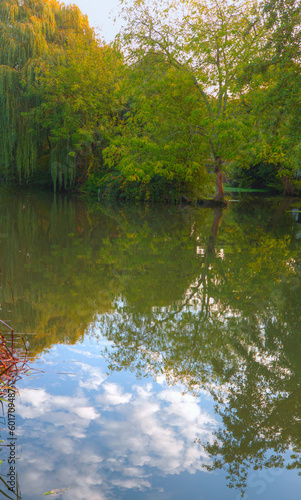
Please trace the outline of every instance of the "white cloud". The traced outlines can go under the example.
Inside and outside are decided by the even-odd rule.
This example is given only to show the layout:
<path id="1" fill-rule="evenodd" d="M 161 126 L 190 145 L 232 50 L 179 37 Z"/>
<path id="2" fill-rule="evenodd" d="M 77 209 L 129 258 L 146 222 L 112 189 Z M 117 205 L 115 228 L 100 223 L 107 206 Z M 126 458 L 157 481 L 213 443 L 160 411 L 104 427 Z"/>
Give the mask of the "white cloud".
<path id="1" fill-rule="evenodd" d="M 46 389 L 23 389 L 22 392 L 21 390 L 22 394 L 21 402 L 25 403 L 30 403 L 33 407 L 38 408 L 46 402 L 48 396 L 45 390 Z"/>
<path id="2" fill-rule="evenodd" d="M 136 489 L 149 488 L 151 487 L 151 483 L 149 481 L 142 479 L 138 477 L 139 478 L 121 478 L 115 479 L 111 482 L 116 486 L 117 486 L 128 489 Z"/>
<path id="3" fill-rule="evenodd" d="M 74 409 L 74 413 L 80 417 L 80 418 L 90 420 L 95 420 L 98 416 L 98 414 L 93 407 L 81 407 Z"/>
<path id="4" fill-rule="evenodd" d="M 116 405 L 129 403 L 132 397 L 133 396 L 129 393 L 123 393 L 121 387 L 114 383 L 106 383 L 103 385 L 104 393 L 100 396 L 99 396 L 97 400 L 101 403 L 106 403 L 107 405 L 111 405 L 115 406 Z"/>
<path id="5" fill-rule="evenodd" d="M 210 440 L 212 431 L 216 426 L 214 419 L 204 412 L 196 399 L 191 395 L 181 395 L 181 389 L 162 386 L 154 387 L 152 383 L 136 384 L 132 386 L 132 390 L 126 392 L 122 386 L 116 383 L 104 381 L 104 375 L 98 367 L 90 367 L 83 363 L 77 363 L 80 368 L 78 375 L 78 387 L 72 381 L 73 393 L 57 395 L 46 392 L 45 388 L 35 389 L 20 389 L 21 406 L 20 410 L 24 421 L 20 429 L 23 436 L 31 435 L 25 446 L 26 451 L 22 458 L 23 474 L 27 483 L 32 481 L 36 484 L 35 489 L 40 495 L 49 489 L 71 487 L 64 495 L 65 500 L 81 500 L 85 498 L 92 500 L 105 500 L 110 497 L 112 488 L 120 488 L 146 490 L 152 488 L 152 474 L 166 476 L 187 471 L 191 473 L 201 471 L 204 461 L 208 463 L 209 459 L 202 447 L 194 442 L 195 438 Z M 92 377 L 98 390 L 98 395 L 90 391 L 91 385 L 85 385 L 84 376 Z M 38 439 L 47 437 L 45 445 L 40 448 L 32 440 L 33 435 Z M 93 425 L 93 432 L 89 433 L 89 425 Z M 63 379 L 60 391 L 65 388 Z M 66 391 L 71 391 L 67 383 Z"/>
<path id="6" fill-rule="evenodd" d="M 83 373 L 80 379 L 79 386 L 86 389 L 91 390 L 98 390 L 102 383 L 106 380 L 107 376 L 104 374 L 100 368 L 87 365 L 83 363 L 78 363 L 79 367 L 82 369 Z"/>

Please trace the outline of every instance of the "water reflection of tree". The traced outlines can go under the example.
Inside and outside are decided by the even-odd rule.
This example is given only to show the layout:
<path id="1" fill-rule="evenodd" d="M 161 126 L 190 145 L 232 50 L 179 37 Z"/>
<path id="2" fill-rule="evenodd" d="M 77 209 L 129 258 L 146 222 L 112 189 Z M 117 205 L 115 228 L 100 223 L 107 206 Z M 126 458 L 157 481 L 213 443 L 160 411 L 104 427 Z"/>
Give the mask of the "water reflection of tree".
<path id="1" fill-rule="evenodd" d="M 122 295 L 138 307 L 143 309 L 145 302 L 162 307 L 177 302 L 191 281 L 197 275 L 199 262 L 196 258 L 196 241 L 190 233 L 196 214 L 197 224 L 207 228 L 211 210 L 205 210 L 200 214 L 192 209 L 182 209 L 162 207 L 156 211 L 145 207 L 107 209 L 103 208 L 94 212 L 88 210 L 84 203 L 74 203 L 69 198 L 59 197 L 55 200 L 39 197 L 30 193 L 22 193 L 14 198 L 4 193 L 0 201 L 0 216 L 4 238 L 2 242 L 2 270 L 14 286 L 15 300 L 13 305 L 8 285 L 0 280 L 2 309 L 7 320 L 12 319 L 17 330 L 38 333 L 34 338 L 30 338 L 32 355 L 57 342 L 77 342 L 97 313 L 112 312 L 115 298 Z"/>
<path id="2" fill-rule="evenodd" d="M 222 213 L 208 209 L 149 207 L 103 207 L 87 209 L 84 203 L 75 204 L 67 198 L 45 199 L 28 195 L 13 199 L 4 196 L 0 199 L 2 231 L 10 236 L 2 241 L 3 255 L 2 270 L 14 286 L 15 304 L 11 301 L 11 292 L 7 283 L 2 286 L 2 306 L 8 317 L 13 314 L 15 328 L 36 333 L 31 339 L 32 355 L 57 342 L 76 342 L 97 314 L 102 314 L 103 330 L 116 347 L 107 356 L 112 369 L 130 368 L 142 376 L 150 371 L 154 376 L 164 374 L 170 382 L 181 381 L 187 389 L 196 393 L 204 387 L 213 393 L 225 427 L 218 433 L 215 445 L 208 448 L 216 460 L 214 467 L 225 467 L 233 484 L 243 486 L 245 468 L 277 465 L 289 446 L 300 452 L 300 344 L 299 331 L 301 306 L 300 273 L 300 254 L 294 236 L 293 220 L 277 202 L 238 204 L 226 211 L 220 224 Z M 299 467 L 299 458 L 290 458 L 289 467 Z"/>
<path id="3" fill-rule="evenodd" d="M 300 256 L 294 243 L 286 233 L 285 224 L 275 230 L 269 226 L 270 217 L 262 218 L 250 219 L 247 230 L 226 218 L 217 242 L 217 249 L 222 244 L 225 252 L 209 252 L 213 230 L 209 235 L 209 242 L 204 252 L 200 275 L 186 291 L 181 303 L 165 308 L 156 307 L 139 312 L 128 302 L 120 306 L 115 315 L 103 317 L 105 334 L 114 344 L 114 349 L 106 351 L 112 369 L 130 368 L 141 376 L 148 372 L 156 376 L 163 373 L 170 383 L 180 381 L 196 394 L 201 387 L 209 390 L 217 402 L 217 411 L 222 417 L 224 426 L 218 431 L 214 445 L 207 444 L 207 449 L 215 459 L 213 468 L 224 468 L 227 472 L 230 486 L 235 486 L 244 491 L 249 468 L 278 467 L 301 468 L 300 340 Z"/>
<path id="4" fill-rule="evenodd" d="M 229 485 L 239 487 L 243 493 L 245 488 L 248 471 L 251 465 L 255 470 L 264 468 L 283 467 L 300 469 L 301 463 L 300 394 L 300 370 L 292 371 L 290 360 L 286 358 L 285 362 L 279 351 L 279 346 L 275 346 L 275 350 L 268 349 L 264 345 L 257 349 L 241 350 L 241 365 L 239 370 L 230 380 L 230 386 L 225 397 L 220 399 L 216 409 L 223 419 L 224 427 L 217 432 L 215 443 L 206 445 L 207 450 L 215 458 L 213 467 L 208 469 L 224 468 L 227 472 Z"/>

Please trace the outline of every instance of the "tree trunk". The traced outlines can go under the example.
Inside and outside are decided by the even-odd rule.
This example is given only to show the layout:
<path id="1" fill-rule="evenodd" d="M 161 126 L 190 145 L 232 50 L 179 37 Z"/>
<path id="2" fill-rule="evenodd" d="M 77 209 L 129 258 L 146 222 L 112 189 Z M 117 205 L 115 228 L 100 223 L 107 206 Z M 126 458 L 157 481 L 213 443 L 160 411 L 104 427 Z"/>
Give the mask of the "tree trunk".
<path id="1" fill-rule="evenodd" d="M 214 170 L 216 174 L 216 196 L 214 197 L 214 201 L 222 201 L 224 198 L 223 179 L 223 175 L 221 169 L 222 161 L 223 160 L 219 157 L 215 159 Z"/>
<path id="2" fill-rule="evenodd" d="M 281 179 L 282 184 L 284 188 L 284 194 L 287 195 L 292 196 L 296 194 L 296 190 L 291 181 L 287 176 L 282 176 Z"/>

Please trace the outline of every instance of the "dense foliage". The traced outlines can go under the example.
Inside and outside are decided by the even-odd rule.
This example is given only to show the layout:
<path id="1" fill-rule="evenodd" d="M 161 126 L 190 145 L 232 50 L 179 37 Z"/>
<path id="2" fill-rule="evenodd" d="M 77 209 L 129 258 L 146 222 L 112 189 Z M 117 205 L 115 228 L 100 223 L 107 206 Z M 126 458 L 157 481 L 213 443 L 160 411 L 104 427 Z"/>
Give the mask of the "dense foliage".
<path id="1" fill-rule="evenodd" d="M 0 175 L 2 180 L 35 183 L 67 189 L 79 187 L 88 193 L 109 198 L 167 200 L 178 200 L 184 195 L 192 197 L 211 197 L 214 192 L 214 175 L 216 179 L 216 199 L 223 199 L 223 180 L 225 176 L 237 185 L 278 189 L 296 195 L 301 188 L 299 163 L 301 158 L 300 135 L 300 7 L 298 2 L 291 0 L 272 0 L 260 4 L 255 0 L 229 3 L 225 0 L 216 0 L 210 3 L 193 0 L 130 0 L 123 2 L 124 26 L 114 45 L 107 45 L 98 38 L 76 6 L 67 6 L 55 0 L 0 0 Z"/>
<path id="2" fill-rule="evenodd" d="M 0 92 L 0 115 L 1 123 L 0 146 L 0 169 L 3 178 L 13 180 L 16 176 L 20 179 L 45 183 L 53 182 L 54 186 L 67 187 L 75 180 L 86 174 L 87 169 L 91 161 L 92 150 L 99 151 L 97 157 L 101 158 L 101 146 L 106 140 L 113 102 L 111 94 L 114 88 L 114 75 L 118 67 L 119 56 L 115 55 L 114 51 L 98 41 L 85 16 L 84 17 L 76 6 L 66 6 L 55 1 L 40 0 L 36 1 L 0 0 Z"/>

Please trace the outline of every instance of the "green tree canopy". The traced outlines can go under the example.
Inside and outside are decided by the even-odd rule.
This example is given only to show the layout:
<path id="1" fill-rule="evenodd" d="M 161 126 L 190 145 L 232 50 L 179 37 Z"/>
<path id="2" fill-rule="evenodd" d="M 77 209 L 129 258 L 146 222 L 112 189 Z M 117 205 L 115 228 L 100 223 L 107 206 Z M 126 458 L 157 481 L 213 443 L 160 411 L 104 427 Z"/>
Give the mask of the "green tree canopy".
<path id="1" fill-rule="evenodd" d="M 118 57 L 96 38 L 94 31 L 90 28 L 87 19 L 76 6 L 68 6 L 52 0 L 22 1 L 13 0 L 9 1 L 1 0 L 0 5 L 0 106 L 1 126 L 0 149 L 1 153 L 0 173 L 7 178 L 11 178 L 18 174 L 19 179 L 28 179 L 35 170 L 50 172 L 55 186 L 57 182 L 60 187 L 69 183 L 78 175 L 85 173 L 91 162 L 91 143 L 96 147 L 103 139 L 108 126 L 106 120 L 112 113 L 113 105 L 112 92 L 115 80 L 113 68 L 118 69 Z"/>
<path id="2" fill-rule="evenodd" d="M 193 104 L 193 109 L 186 117 L 186 124 L 190 131 L 191 141 L 202 144 L 202 164 L 212 165 L 214 170 L 218 175 L 217 192 L 217 199 L 223 197 L 220 172 L 224 162 L 234 161 L 242 151 L 250 124 L 249 115 L 244 113 L 239 101 L 239 89 L 237 81 L 245 66 L 253 61 L 263 42 L 263 32 L 257 4 L 248 2 L 230 5 L 226 2 L 201 3 L 191 0 L 183 3 L 178 1 L 160 2 L 150 2 L 140 1 L 126 3 L 123 11 L 125 27 L 119 36 L 127 57 L 127 62 L 135 67 L 142 64 L 143 59 L 153 53 L 159 53 L 168 65 L 178 72 L 187 81 L 187 108 Z M 162 102 L 168 114 L 168 99 L 162 98 Z M 170 133 L 176 133 L 176 126 L 170 126 Z M 149 121 L 156 118 L 149 117 Z M 161 91 L 164 96 L 164 88 Z"/>

